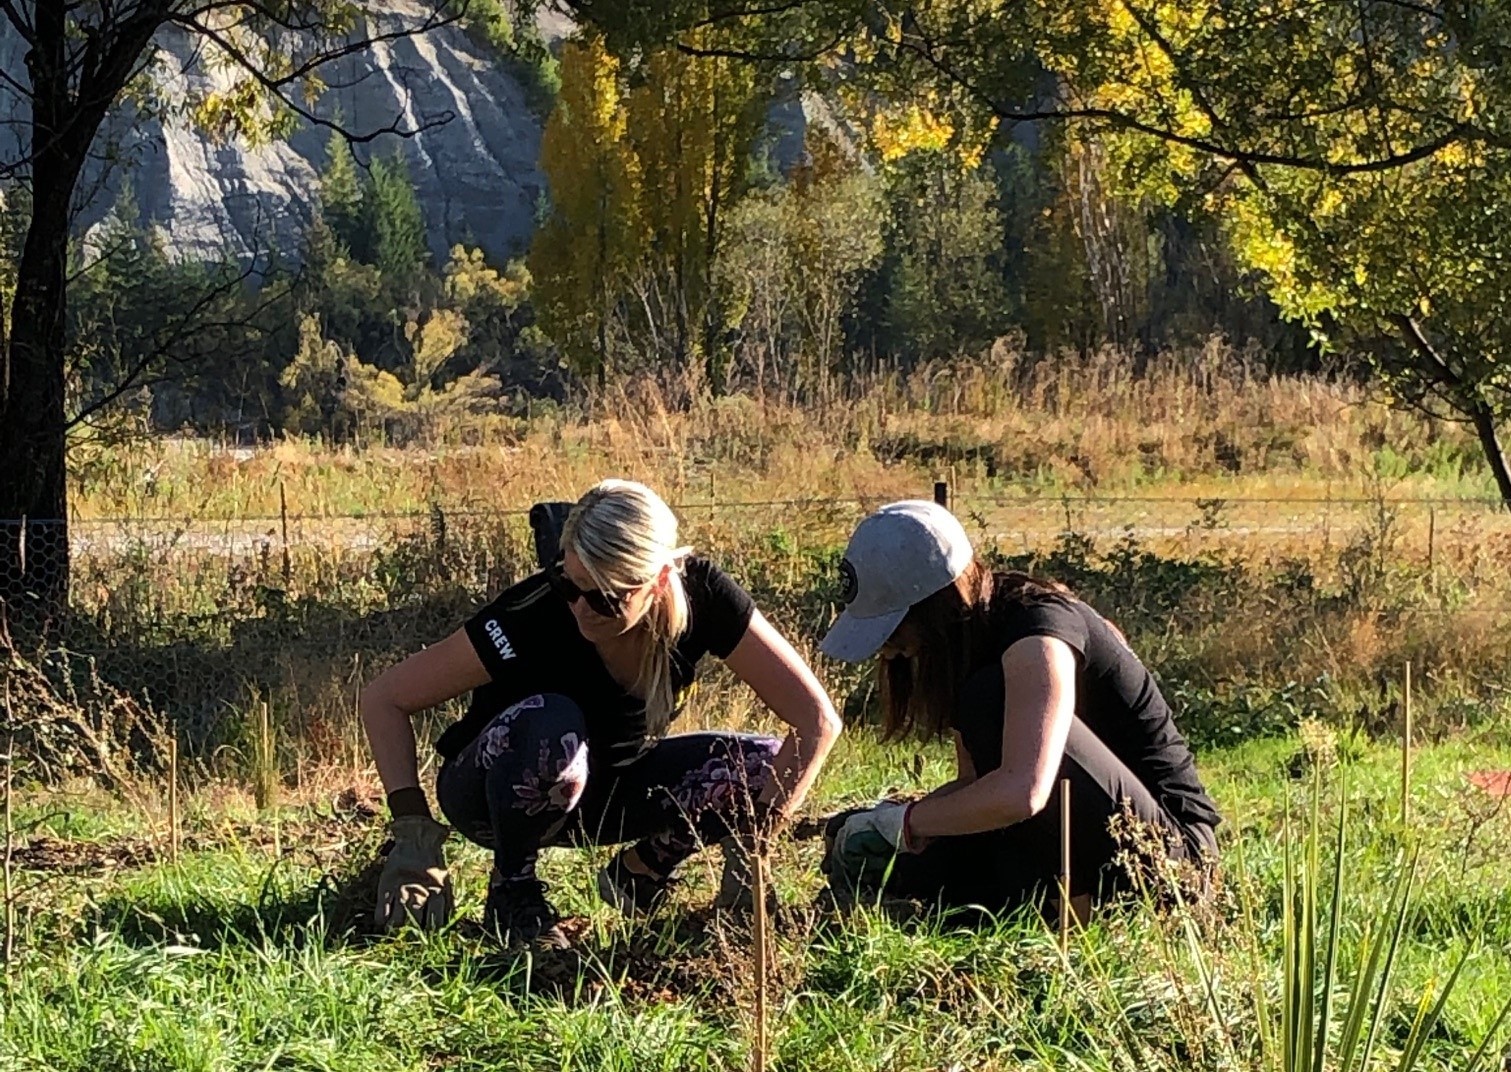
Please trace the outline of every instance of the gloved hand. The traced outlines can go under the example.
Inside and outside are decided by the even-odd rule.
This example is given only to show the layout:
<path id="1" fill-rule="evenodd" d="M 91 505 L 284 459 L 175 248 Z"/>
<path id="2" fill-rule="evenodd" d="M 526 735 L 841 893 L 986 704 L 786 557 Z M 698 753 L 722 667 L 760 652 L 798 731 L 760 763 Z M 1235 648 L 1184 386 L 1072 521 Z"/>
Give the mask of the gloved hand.
<path id="1" fill-rule="evenodd" d="M 410 921 L 425 929 L 440 928 L 449 920 L 454 904 L 454 895 L 442 848 L 450 829 L 424 815 L 405 815 L 394 818 L 390 824 L 391 845 L 379 879 L 374 923 L 386 930 L 393 930 Z"/>
<path id="2" fill-rule="evenodd" d="M 907 814 L 912 803 L 885 803 L 849 815 L 835 834 L 830 858 L 830 878 L 841 880 L 853 886 L 879 886 L 895 854 L 917 851 L 907 837 Z"/>

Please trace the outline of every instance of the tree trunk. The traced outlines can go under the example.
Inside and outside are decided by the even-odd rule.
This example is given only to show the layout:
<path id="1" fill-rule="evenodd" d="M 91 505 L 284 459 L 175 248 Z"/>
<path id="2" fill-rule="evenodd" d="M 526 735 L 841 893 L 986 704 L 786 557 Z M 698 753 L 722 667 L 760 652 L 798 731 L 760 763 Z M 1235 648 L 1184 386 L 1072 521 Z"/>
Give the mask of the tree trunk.
<path id="1" fill-rule="evenodd" d="M 24 627 L 54 622 L 67 599 L 69 556 L 66 506 L 65 323 L 71 201 L 91 142 L 110 104 L 150 36 L 150 27 L 140 28 L 102 64 L 89 101 L 81 103 L 71 95 L 65 46 L 66 24 L 63 5 L 38 4 L 34 43 L 25 60 L 31 83 L 30 165 L 32 185 L 32 213 L 18 267 L 8 343 L 0 358 L 0 515 L 0 602 L 9 620 Z"/>
<path id="2" fill-rule="evenodd" d="M 3 388 L 0 392 L 0 466 L 7 476 L 0 483 L 0 599 L 21 619 L 52 617 L 67 598 L 68 544 L 66 505 L 64 362 L 69 193 L 73 188 L 72 177 L 63 178 L 41 158 L 34 163 L 35 200 L 31 222 L 18 270 Z"/>
<path id="3" fill-rule="evenodd" d="M 1498 435 L 1494 414 L 1490 407 L 1481 401 L 1473 406 L 1470 413 L 1475 429 L 1497 485 L 1501 497 L 1507 508 L 1511 508 L 1511 470 Z"/>

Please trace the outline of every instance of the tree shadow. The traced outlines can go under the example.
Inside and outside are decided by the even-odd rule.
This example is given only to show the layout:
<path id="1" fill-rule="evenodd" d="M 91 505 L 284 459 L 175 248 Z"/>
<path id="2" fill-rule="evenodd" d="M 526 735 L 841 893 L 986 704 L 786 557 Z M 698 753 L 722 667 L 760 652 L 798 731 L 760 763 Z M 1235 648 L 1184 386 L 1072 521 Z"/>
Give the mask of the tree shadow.
<path id="1" fill-rule="evenodd" d="M 144 948 L 173 944 L 209 950 L 272 944 L 297 949 L 313 943 L 329 948 L 367 945 L 382 937 L 371 914 L 383 860 L 375 857 L 351 872 L 323 874 L 319 880 L 288 892 L 274 886 L 275 869 L 271 869 L 254 899 L 230 900 L 202 891 L 183 897 L 144 897 L 140 894 L 117 893 L 96 902 L 86 921 L 93 929 L 107 931 L 127 945 Z"/>
<path id="2" fill-rule="evenodd" d="M 647 919 L 622 919 L 603 928 L 580 916 L 563 920 L 562 928 L 572 943 L 567 950 L 501 945 L 476 922 L 463 922 L 458 929 L 471 940 L 459 957 L 425 968 L 425 976 L 435 984 L 464 976 L 517 999 L 544 999 L 576 1008 L 611 994 L 615 1001 L 653 1004 L 697 998 L 733 1006 L 752 985 L 754 949 L 748 915 L 705 908 L 688 910 L 669 908 Z"/>
<path id="3" fill-rule="evenodd" d="M 464 978 L 516 1000 L 546 1000 L 576 1007 L 604 999 L 657 1004 L 694 997 L 732 1002 L 751 985 L 753 954 L 749 914 L 671 907 L 647 919 L 614 919 L 607 922 L 572 916 L 561 925 L 573 944 L 566 951 L 504 945 L 475 918 L 456 919 L 433 948 L 415 952 L 422 977 L 435 985 Z M 278 889 L 271 876 L 253 896 L 230 900 L 205 890 L 185 896 L 117 893 L 98 901 L 85 921 L 86 931 L 104 931 L 131 947 L 146 949 L 181 946 L 210 951 L 273 947 L 285 948 L 359 949 L 386 942 L 415 942 L 415 935 L 386 936 L 374 922 L 373 910 L 382 860 L 376 856 L 362 866 L 327 875 L 292 890 Z M 800 912 L 790 909 L 773 919 L 774 928 L 793 927 Z"/>

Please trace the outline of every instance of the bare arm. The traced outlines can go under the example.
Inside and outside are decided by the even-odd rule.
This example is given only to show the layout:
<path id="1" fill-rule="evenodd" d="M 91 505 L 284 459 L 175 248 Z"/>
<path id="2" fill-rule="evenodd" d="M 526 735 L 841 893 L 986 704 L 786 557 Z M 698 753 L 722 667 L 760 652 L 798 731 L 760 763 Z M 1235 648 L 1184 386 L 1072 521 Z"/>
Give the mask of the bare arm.
<path id="1" fill-rule="evenodd" d="M 416 743 L 411 718 L 414 713 L 437 705 L 487 683 L 491 679 L 464 630 L 457 630 L 439 643 L 415 653 L 369 682 L 360 693 L 359 710 L 385 792 L 419 786 Z"/>
<path id="2" fill-rule="evenodd" d="M 1001 766 L 946 795 L 932 795 L 914 805 L 907 820 L 911 834 L 920 839 L 998 829 L 1027 819 L 1043 810 L 1052 792 L 1074 715 L 1076 660 L 1074 652 L 1064 641 L 1043 636 L 1026 638 L 1012 645 L 1001 657 L 1007 685 L 1004 708 L 1003 759 Z"/>
<path id="3" fill-rule="evenodd" d="M 804 799 L 840 732 L 841 723 L 829 697 L 806 662 L 758 610 L 756 611 L 744 636 L 725 661 L 732 671 L 746 683 L 778 718 L 792 727 L 775 758 L 775 777 L 762 793 L 759 803 L 775 803 L 782 814 L 790 816 Z"/>

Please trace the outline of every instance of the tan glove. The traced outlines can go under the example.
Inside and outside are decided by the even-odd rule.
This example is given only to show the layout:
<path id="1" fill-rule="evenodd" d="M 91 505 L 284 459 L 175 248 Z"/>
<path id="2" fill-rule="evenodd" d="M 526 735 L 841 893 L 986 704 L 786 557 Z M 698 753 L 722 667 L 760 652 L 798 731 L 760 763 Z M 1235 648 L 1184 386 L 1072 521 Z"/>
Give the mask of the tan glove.
<path id="1" fill-rule="evenodd" d="M 454 904 L 454 895 L 442 848 L 450 829 L 423 815 L 405 815 L 393 819 L 390 824 L 391 845 L 379 879 L 374 921 L 381 928 L 391 931 L 411 921 L 428 930 L 442 927 L 449 920 Z"/>

